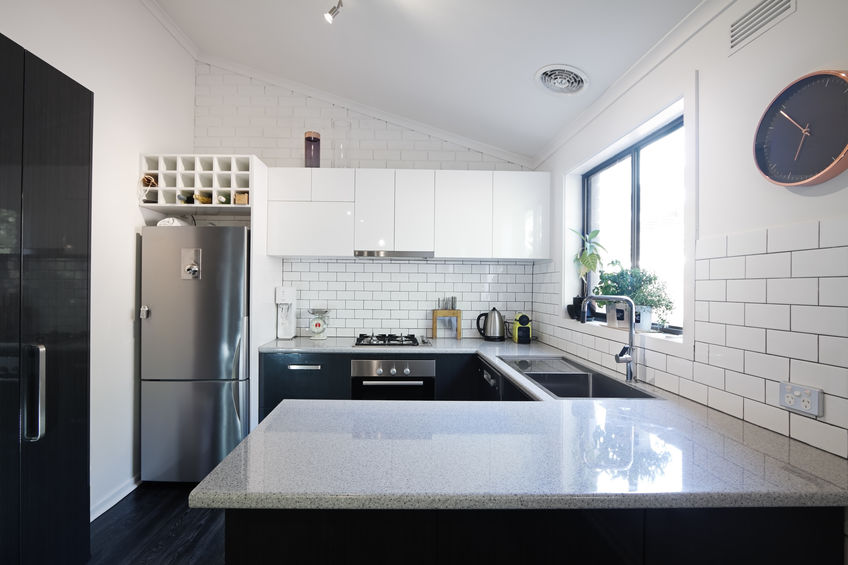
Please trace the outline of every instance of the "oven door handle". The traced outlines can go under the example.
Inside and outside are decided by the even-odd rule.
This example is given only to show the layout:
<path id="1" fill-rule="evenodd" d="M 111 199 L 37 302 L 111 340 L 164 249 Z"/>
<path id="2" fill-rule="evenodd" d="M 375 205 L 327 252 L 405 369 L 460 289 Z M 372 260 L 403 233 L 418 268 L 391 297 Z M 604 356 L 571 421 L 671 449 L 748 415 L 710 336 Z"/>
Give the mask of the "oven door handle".
<path id="1" fill-rule="evenodd" d="M 363 386 L 424 386 L 424 380 L 387 380 L 375 381 L 363 380 L 362 383 Z"/>

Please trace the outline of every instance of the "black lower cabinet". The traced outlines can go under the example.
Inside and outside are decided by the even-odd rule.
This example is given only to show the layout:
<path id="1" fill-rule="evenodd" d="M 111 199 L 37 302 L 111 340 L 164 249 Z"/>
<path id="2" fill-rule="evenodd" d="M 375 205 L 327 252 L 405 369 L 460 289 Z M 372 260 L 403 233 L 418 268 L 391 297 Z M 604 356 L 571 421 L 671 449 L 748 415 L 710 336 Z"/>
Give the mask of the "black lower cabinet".
<path id="1" fill-rule="evenodd" d="M 283 399 L 351 399 L 350 355 L 340 354 L 284 353 L 262 353 L 260 357 L 259 384 L 259 421 L 262 421 Z"/>
<path id="2" fill-rule="evenodd" d="M 0 330 L 0 564 L 86 563 L 89 553 L 89 410 L 90 214 L 93 93 L 0 34 L 0 65 L 5 73 L 0 85 Z"/>
<path id="3" fill-rule="evenodd" d="M 757 563 L 843 565 L 843 508 L 754 508 L 750 509 L 487 510 L 227 510 L 225 516 L 225 552 L 227 564 L 266 563 L 403 563 L 408 564 L 463 563 L 509 564 L 538 563 L 681 565 L 686 564 L 746 565 Z"/>

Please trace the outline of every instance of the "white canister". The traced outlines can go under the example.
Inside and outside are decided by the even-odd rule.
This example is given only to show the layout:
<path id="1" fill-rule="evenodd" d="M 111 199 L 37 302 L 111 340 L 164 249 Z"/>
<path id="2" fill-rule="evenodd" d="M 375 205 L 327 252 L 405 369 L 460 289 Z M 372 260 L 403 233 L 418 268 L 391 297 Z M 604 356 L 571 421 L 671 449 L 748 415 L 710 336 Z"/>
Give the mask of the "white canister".
<path id="1" fill-rule="evenodd" d="M 636 322 L 635 326 L 637 330 L 644 331 L 650 331 L 652 322 L 652 307 L 641 305 L 636 305 L 635 310 Z"/>

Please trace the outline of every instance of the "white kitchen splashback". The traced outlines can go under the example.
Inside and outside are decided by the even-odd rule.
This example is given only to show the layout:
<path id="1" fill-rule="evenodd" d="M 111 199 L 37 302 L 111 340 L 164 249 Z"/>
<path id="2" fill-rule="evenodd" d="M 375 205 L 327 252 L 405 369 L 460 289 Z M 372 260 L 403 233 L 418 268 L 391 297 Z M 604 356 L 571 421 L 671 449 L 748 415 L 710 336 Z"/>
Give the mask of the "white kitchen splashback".
<path id="1" fill-rule="evenodd" d="M 637 377 L 674 393 L 844 457 L 848 456 L 848 267 L 848 218 L 840 217 L 701 238 L 696 248 L 695 312 L 685 314 L 694 317 L 694 361 L 658 351 L 637 351 Z M 534 333 L 542 341 L 609 368 L 621 370 L 612 360 L 625 338 L 609 341 L 583 331 L 585 327 L 565 319 L 560 301 L 560 275 L 554 262 L 536 264 L 534 275 Z M 818 419 L 791 413 L 779 407 L 779 384 L 783 380 L 824 390 L 824 414 Z"/>
<path id="2" fill-rule="evenodd" d="M 284 259 L 283 264 L 283 285 L 298 288 L 298 335 L 309 335 L 309 308 L 326 308 L 330 309 L 327 328 L 328 336 L 354 337 L 360 333 L 411 333 L 430 336 L 432 329 L 432 310 L 437 308 L 439 299 L 456 295 L 458 309 L 463 311 L 463 337 L 480 337 L 475 328 L 477 315 L 497 307 L 510 321 L 516 312 L 532 312 L 532 262 L 455 260 Z M 440 337 L 456 336 L 448 320 L 443 320 L 438 330 Z"/>

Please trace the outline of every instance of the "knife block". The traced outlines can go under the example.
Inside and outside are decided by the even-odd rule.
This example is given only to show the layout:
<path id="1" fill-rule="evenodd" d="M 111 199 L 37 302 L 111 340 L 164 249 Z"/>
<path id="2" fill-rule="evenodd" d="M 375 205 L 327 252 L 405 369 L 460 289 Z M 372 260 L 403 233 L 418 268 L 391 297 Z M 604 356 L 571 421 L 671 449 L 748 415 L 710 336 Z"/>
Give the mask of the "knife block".
<path id="1" fill-rule="evenodd" d="M 437 320 L 440 318 L 455 318 L 457 331 L 456 332 L 456 337 L 459 341 L 462 337 L 462 310 L 433 310 L 432 317 L 432 337 L 437 339 Z"/>

